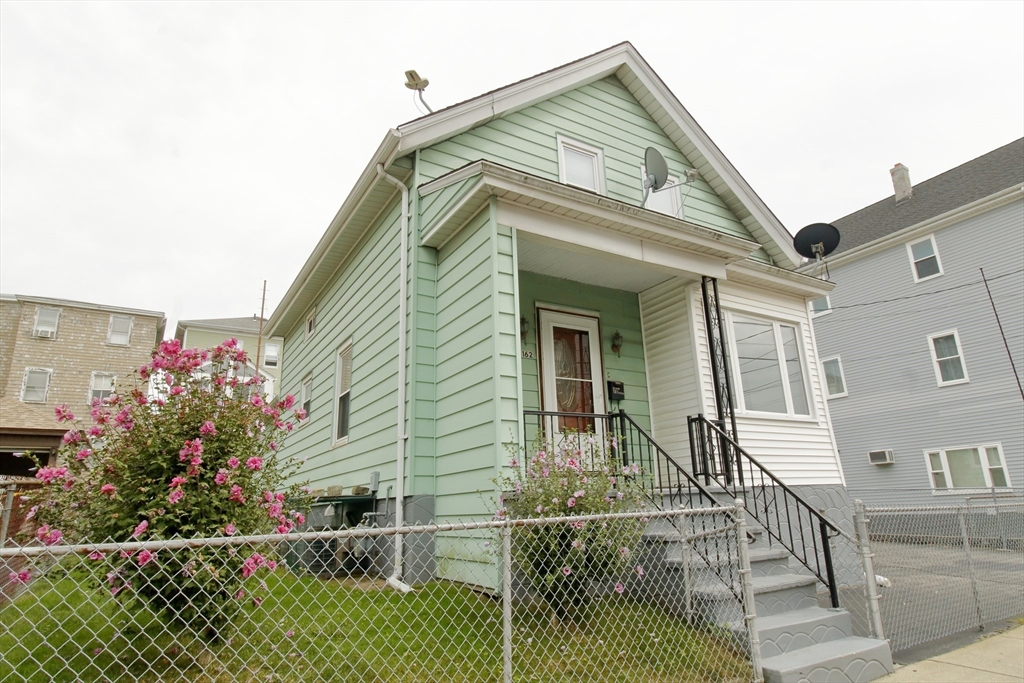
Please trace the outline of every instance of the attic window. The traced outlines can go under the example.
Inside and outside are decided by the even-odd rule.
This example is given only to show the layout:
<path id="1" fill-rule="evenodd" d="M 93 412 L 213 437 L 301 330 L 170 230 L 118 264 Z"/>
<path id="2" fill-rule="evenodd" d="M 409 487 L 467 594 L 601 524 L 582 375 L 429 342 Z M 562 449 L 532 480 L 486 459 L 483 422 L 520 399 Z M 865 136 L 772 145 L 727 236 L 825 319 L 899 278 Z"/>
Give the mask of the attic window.
<path id="1" fill-rule="evenodd" d="M 580 142 L 559 136 L 557 138 L 558 148 L 559 178 L 560 182 L 596 192 L 601 194 L 605 194 L 604 162 L 603 151 L 599 148 Z"/>

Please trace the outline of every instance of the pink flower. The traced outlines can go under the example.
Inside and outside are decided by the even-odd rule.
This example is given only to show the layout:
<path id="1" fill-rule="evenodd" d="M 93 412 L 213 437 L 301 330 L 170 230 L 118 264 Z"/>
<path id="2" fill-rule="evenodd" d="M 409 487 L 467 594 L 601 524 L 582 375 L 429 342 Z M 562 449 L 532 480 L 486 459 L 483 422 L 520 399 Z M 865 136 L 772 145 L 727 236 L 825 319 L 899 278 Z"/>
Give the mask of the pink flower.
<path id="1" fill-rule="evenodd" d="M 620 549 L 619 547 L 619 552 L 622 557 L 627 557 L 630 553 L 630 549 L 627 547 L 621 547 Z"/>
<path id="2" fill-rule="evenodd" d="M 290 630 L 285 633 L 285 637 L 288 638 L 292 638 L 294 635 L 294 630 Z"/>
<path id="3" fill-rule="evenodd" d="M 635 569 L 636 572 L 638 576 L 642 578 L 645 574 L 645 572 L 642 566 L 643 565 L 637 565 Z"/>
<path id="4" fill-rule="evenodd" d="M 29 520 L 35 517 L 39 507 L 40 506 L 36 505 L 31 507 L 28 513 L 25 517 L 25 520 Z"/>
<path id="5" fill-rule="evenodd" d="M 272 441 L 269 443 L 269 447 L 272 451 L 276 451 L 279 449 L 279 445 L 276 442 Z"/>
<path id="6" fill-rule="evenodd" d="M 226 483 L 228 479 L 229 475 L 228 470 L 220 469 L 215 476 L 214 481 L 216 485 L 222 485 Z"/>
<path id="7" fill-rule="evenodd" d="M 174 505 L 181 501 L 184 495 L 184 493 L 180 488 L 176 488 L 169 494 L 168 499 L 169 504 Z"/>
<path id="8" fill-rule="evenodd" d="M 563 566 L 562 572 L 564 576 L 568 576 L 572 574 L 572 570 L 569 566 L 565 566 L 564 568 Z"/>
<path id="9" fill-rule="evenodd" d="M 536 509 L 535 507 L 535 511 L 538 515 L 539 514 L 543 513 L 544 509 L 545 508 L 541 505 L 537 505 Z"/>
<path id="10" fill-rule="evenodd" d="M 139 538 L 147 530 L 149 525 L 148 520 L 144 520 L 137 525 L 132 534 L 132 538 Z"/>
<path id="11" fill-rule="evenodd" d="M 293 514 L 296 524 L 303 524 L 305 521 L 305 517 L 303 513 L 299 512 L 294 512 Z"/>
<path id="12" fill-rule="evenodd" d="M 267 560 L 266 564 L 267 568 L 271 571 L 275 571 L 277 567 L 277 565 L 276 561 L 272 560 Z"/>
<path id="13" fill-rule="evenodd" d="M 169 485 L 170 488 L 176 488 L 188 482 L 188 478 L 180 476 L 176 476 L 172 478 L 172 479 Z"/>
<path id="14" fill-rule="evenodd" d="M 81 441 L 82 437 L 81 433 L 77 429 L 73 429 L 68 431 L 63 435 L 62 440 L 65 445 Z"/>
<path id="15" fill-rule="evenodd" d="M 268 517 L 273 518 L 277 518 L 282 513 L 283 507 L 281 503 L 277 503 L 275 502 L 269 506 L 267 511 Z"/>
<path id="16" fill-rule="evenodd" d="M 112 498 L 116 495 L 116 487 L 109 483 L 101 485 L 100 492 L 102 495 L 106 495 Z"/>
<path id="17" fill-rule="evenodd" d="M 243 494 L 241 486 L 236 484 L 231 486 L 229 500 L 242 504 L 246 500 Z"/>
<path id="18" fill-rule="evenodd" d="M 102 435 L 103 431 L 101 427 L 95 425 L 87 429 L 87 435 L 91 437 L 98 437 Z"/>
<path id="19" fill-rule="evenodd" d="M 40 479 L 45 484 L 50 484 L 56 481 L 66 479 L 68 472 L 68 467 L 42 467 L 35 473 L 35 478 Z"/>
<path id="20" fill-rule="evenodd" d="M 42 525 L 36 532 L 38 538 L 43 544 L 48 546 L 58 544 L 61 540 L 64 534 L 58 529 L 49 527 L 49 525 Z"/>
<path id="21" fill-rule="evenodd" d="M 27 584 L 31 578 L 31 573 L 27 570 L 19 572 L 10 572 L 9 578 L 10 582 L 14 583 Z"/>
<path id="22" fill-rule="evenodd" d="M 94 551 L 87 556 L 89 560 L 96 561 L 103 560 L 105 556 L 102 551 Z"/>
<path id="23" fill-rule="evenodd" d="M 240 588 L 235 594 L 234 597 L 235 600 L 240 600 L 244 598 L 245 594 L 245 590 Z"/>
<path id="24" fill-rule="evenodd" d="M 179 460 L 184 461 L 193 456 L 198 457 L 203 455 L 203 445 L 201 439 L 198 438 L 193 440 L 187 440 L 184 442 L 184 446 L 179 452 Z"/>
<path id="25" fill-rule="evenodd" d="M 224 528 L 224 534 L 228 536 L 234 535 L 238 531 L 235 525 L 229 522 Z"/>
<path id="26" fill-rule="evenodd" d="M 80 461 L 86 459 L 94 453 L 90 449 L 86 448 L 82 448 L 84 449 L 79 450 L 76 455 L 76 459 Z"/>
<path id="27" fill-rule="evenodd" d="M 570 497 L 567 502 L 567 508 L 571 508 L 575 507 L 576 501 L 575 497 Z"/>
<path id="28" fill-rule="evenodd" d="M 617 582 L 615 585 L 614 589 L 616 593 L 621 594 L 625 591 L 625 587 L 621 582 Z"/>
<path id="29" fill-rule="evenodd" d="M 240 460 L 236 457 L 233 456 L 227 460 L 226 463 L 230 468 L 234 469 L 238 468 L 240 464 Z"/>
<path id="30" fill-rule="evenodd" d="M 284 397 L 278 404 L 281 409 L 286 410 L 291 409 L 294 405 L 296 400 L 294 395 L 289 394 Z"/>
<path id="31" fill-rule="evenodd" d="M 246 460 L 246 467 L 251 470 L 261 470 L 263 465 L 263 459 L 254 456 Z"/>
<path id="32" fill-rule="evenodd" d="M 179 395 L 184 393 L 184 387 L 180 386 L 181 385 L 177 385 L 170 388 L 170 395 L 175 396 Z"/>
<path id="33" fill-rule="evenodd" d="M 56 405 L 54 410 L 56 418 L 58 422 L 69 422 L 75 420 L 75 415 L 70 410 L 66 404 Z"/>
<path id="34" fill-rule="evenodd" d="M 148 550 L 144 549 L 138 553 L 137 562 L 140 567 L 143 566 L 155 558 L 155 554 Z"/>
<path id="35" fill-rule="evenodd" d="M 306 411 L 300 408 L 300 409 L 295 410 L 295 415 L 298 420 L 304 420 L 308 417 Z"/>
<path id="36" fill-rule="evenodd" d="M 255 553 L 243 562 L 242 573 L 244 578 L 248 578 L 254 574 L 257 569 L 265 564 L 265 558 L 258 553 Z"/>
<path id="37" fill-rule="evenodd" d="M 199 431 L 201 435 L 206 436 L 215 436 L 217 432 L 215 426 L 213 422 L 208 420 L 204 422 Z"/>
<path id="38" fill-rule="evenodd" d="M 250 403 L 254 406 L 259 407 L 264 405 L 262 398 L 258 393 L 252 395 L 250 399 Z"/>
<path id="39" fill-rule="evenodd" d="M 252 602 L 253 606 L 258 608 L 261 604 L 263 600 L 263 598 L 258 596 L 254 596 Z"/>

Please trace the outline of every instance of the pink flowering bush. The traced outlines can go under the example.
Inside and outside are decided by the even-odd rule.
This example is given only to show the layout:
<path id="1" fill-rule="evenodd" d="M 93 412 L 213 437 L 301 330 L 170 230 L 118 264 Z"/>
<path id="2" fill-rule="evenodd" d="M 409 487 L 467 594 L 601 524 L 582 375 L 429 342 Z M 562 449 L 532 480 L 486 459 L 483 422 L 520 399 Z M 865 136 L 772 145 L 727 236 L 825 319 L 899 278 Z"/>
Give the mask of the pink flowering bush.
<path id="1" fill-rule="evenodd" d="M 94 401 L 86 426 L 63 406 L 56 407 L 56 417 L 69 425 L 56 466 L 41 468 L 35 476 L 45 484 L 35 511 L 40 523 L 37 540 L 44 544 L 116 541 L 125 542 L 222 535 L 289 532 L 303 522 L 310 500 L 299 484 L 287 485 L 301 464 L 281 459 L 277 449 L 293 426 L 295 397 L 268 402 L 261 397 L 261 377 L 237 377 L 248 360 L 233 338 L 210 350 L 182 349 L 178 340 L 162 341 L 148 363 L 137 371 L 138 383 L 129 392 Z M 261 582 L 256 572 L 273 570 L 273 561 L 241 548 L 129 551 L 91 556 L 104 588 L 135 608 L 149 608 L 170 624 L 191 629 L 210 641 L 216 641 L 241 604 L 235 597 L 249 579 Z M 150 378 L 157 378 L 162 388 L 156 397 L 143 390 Z"/>
<path id="2" fill-rule="evenodd" d="M 613 437 L 604 441 L 592 434 L 567 434 L 558 445 L 538 443 L 523 463 L 518 457 L 512 457 L 510 475 L 497 481 L 503 492 L 497 517 L 519 519 L 543 517 L 574 517 L 643 510 L 646 504 L 642 489 L 633 482 L 642 474 L 636 466 L 623 467 L 616 456 Z M 573 522 L 534 526 L 512 527 L 513 561 L 552 610 L 556 620 L 575 619 L 595 587 L 613 587 L 616 593 L 623 594 L 627 575 L 642 575 L 642 569 L 637 573 L 637 557 L 645 522 L 639 518 Z"/>

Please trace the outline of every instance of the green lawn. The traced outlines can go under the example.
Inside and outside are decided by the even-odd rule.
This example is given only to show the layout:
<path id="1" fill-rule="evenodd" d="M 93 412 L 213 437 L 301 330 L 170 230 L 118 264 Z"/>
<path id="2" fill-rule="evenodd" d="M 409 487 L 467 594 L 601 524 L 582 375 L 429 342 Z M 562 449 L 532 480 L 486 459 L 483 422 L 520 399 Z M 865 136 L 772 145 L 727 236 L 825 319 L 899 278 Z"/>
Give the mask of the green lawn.
<path id="1" fill-rule="evenodd" d="M 108 596 L 67 575 L 59 580 L 38 579 L 29 591 L 0 609 L 0 680 L 60 681 L 64 680 L 305 681 L 371 682 L 498 681 L 501 677 L 501 609 L 499 601 L 458 584 L 431 582 L 404 596 L 371 581 L 325 581 L 280 570 L 267 579 L 269 592 L 261 607 L 247 607 L 227 641 L 208 650 L 197 641 L 165 633 L 153 617 L 133 619 Z M 635 681 L 692 683 L 750 681 L 750 668 L 743 655 L 735 651 L 726 637 L 695 630 L 656 607 L 634 603 L 622 595 L 592 602 L 574 626 L 553 625 L 545 611 L 517 608 L 513 618 L 513 656 L 515 681 Z"/>

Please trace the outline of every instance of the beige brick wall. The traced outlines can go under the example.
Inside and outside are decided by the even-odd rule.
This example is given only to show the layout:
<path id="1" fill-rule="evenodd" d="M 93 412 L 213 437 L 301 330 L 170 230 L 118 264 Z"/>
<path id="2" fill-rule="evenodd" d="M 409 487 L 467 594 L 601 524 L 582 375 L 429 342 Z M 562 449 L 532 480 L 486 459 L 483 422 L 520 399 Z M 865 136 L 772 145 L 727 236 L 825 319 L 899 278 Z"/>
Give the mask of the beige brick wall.
<path id="1" fill-rule="evenodd" d="M 5 378 L 3 392 L 9 397 L 21 399 L 24 374 L 27 368 L 52 369 L 46 403 L 30 403 L 41 410 L 52 411 L 53 406 L 66 402 L 78 416 L 87 416 L 92 372 L 106 372 L 116 375 L 116 388 L 120 393 L 134 385 L 133 371 L 148 361 L 157 342 L 157 331 L 162 321 L 159 317 L 134 315 L 129 346 L 119 346 L 106 343 L 111 316 L 110 312 L 62 305 L 56 339 L 40 339 L 32 336 L 37 304 L 21 301 L 19 319 L 11 339 L 11 325 L 0 315 L 1 348 L 11 347 L 10 369 Z"/>
<path id="2" fill-rule="evenodd" d="M 18 300 L 0 299 L 0 396 L 6 395 L 6 391 L 14 349 L 21 313 L 22 305 Z"/>

